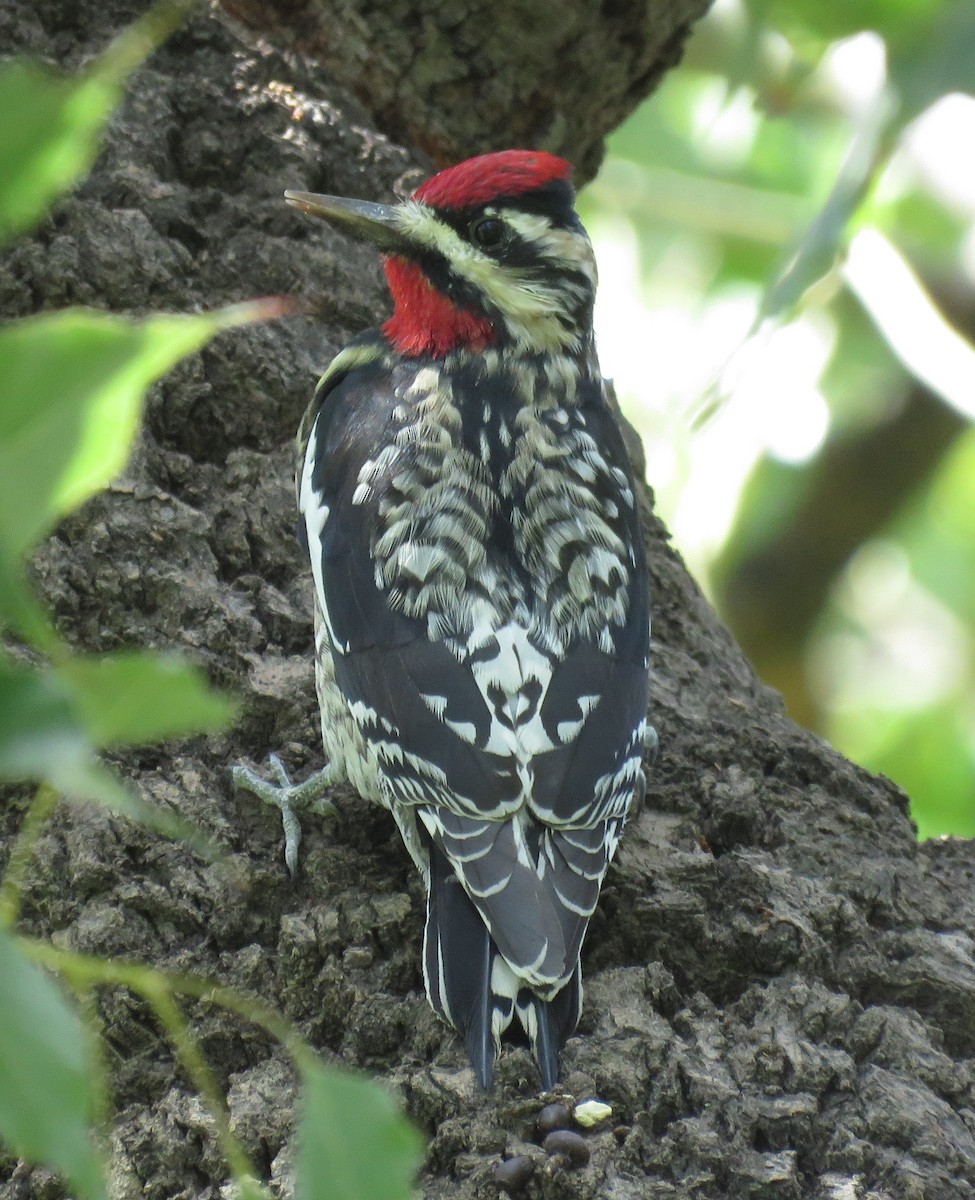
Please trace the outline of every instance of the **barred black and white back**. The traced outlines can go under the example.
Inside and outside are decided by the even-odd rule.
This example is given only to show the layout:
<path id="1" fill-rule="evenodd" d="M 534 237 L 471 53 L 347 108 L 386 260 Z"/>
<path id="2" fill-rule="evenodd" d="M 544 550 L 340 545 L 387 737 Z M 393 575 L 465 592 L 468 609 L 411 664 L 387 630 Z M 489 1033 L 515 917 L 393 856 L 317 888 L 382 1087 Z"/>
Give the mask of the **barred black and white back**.
<path id="1" fill-rule="evenodd" d="M 641 790 L 646 717 L 649 616 L 645 566 L 633 483 L 623 442 L 607 404 L 590 337 L 545 353 L 513 349 L 402 358 L 379 332 L 361 337 L 334 360 L 303 425 L 298 503 L 315 581 L 318 679 L 324 744 L 332 767 L 392 812 L 427 886 L 428 906 L 423 955 L 425 988 L 435 1010 L 462 1034 L 480 1081 L 489 1086 L 502 1035 L 516 1017 L 534 1048 L 545 1088 L 557 1081 L 559 1051 L 578 1021 L 582 996 L 579 958 L 585 932 L 634 794 Z"/>

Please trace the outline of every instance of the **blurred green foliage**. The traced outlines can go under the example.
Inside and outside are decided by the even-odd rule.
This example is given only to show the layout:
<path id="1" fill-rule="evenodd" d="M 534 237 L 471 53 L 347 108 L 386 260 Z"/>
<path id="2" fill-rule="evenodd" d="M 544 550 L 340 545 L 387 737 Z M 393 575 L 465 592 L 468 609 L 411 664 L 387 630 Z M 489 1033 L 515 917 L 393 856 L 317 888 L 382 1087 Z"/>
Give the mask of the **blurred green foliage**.
<path id="1" fill-rule="evenodd" d="M 49 314 L 0 326 L 0 781 L 37 787 L 0 882 L 0 1137 L 17 1155 L 58 1172 L 79 1200 L 103 1200 L 107 1193 L 105 1153 L 111 1117 L 97 1029 L 87 1026 L 67 988 L 86 1000 L 95 986 L 123 986 L 147 999 L 183 1070 L 206 1102 L 238 1196 L 253 1200 L 268 1196 L 229 1121 L 226 1104 L 178 1004 L 184 995 L 218 1004 L 265 1029 L 288 1049 L 303 1085 L 295 1193 L 303 1200 L 406 1200 L 420 1157 L 420 1139 L 389 1096 L 371 1082 L 328 1068 L 284 1020 L 258 1003 L 206 981 L 179 977 L 136 963 L 87 956 L 16 934 L 23 885 L 39 835 L 60 799 L 102 803 L 213 854 L 197 833 L 147 806 L 99 758 L 100 751 L 226 727 L 235 712 L 234 703 L 212 691 L 199 670 L 173 656 L 138 650 L 93 656 L 76 653 L 63 642 L 27 583 L 25 560 L 58 519 L 110 483 L 124 466 L 140 423 L 145 390 L 182 358 L 228 327 L 280 314 L 281 302 L 256 302 L 197 317 L 165 315 L 138 320 L 83 310 Z M 30 228 L 88 167 L 126 76 L 183 16 L 184 0 L 165 0 L 127 31 L 79 78 L 63 77 L 38 64 L 14 61 L 0 68 L 0 179 L 0 243 Z"/>
<path id="2" fill-rule="evenodd" d="M 82 1200 L 103 1200 L 106 1194 L 102 1166 L 94 1149 L 88 1124 L 92 1108 L 89 1056 L 81 1021 L 51 981 L 19 951 L 12 939 L 0 928 L 0 1110 L 0 1130 L 12 1145 L 30 1159 L 44 1162 L 65 1174 Z"/>
<path id="3" fill-rule="evenodd" d="M 763 677 L 782 691 L 791 713 L 869 769 L 890 775 L 909 793 L 921 835 L 975 835 L 975 260 L 975 174 L 968 149 L 975 141 L 975 8 L 969 0 L 855 0 L 839 6 L 811 0 L 720 0 L 691 38 L 683 65 L 611 139 L 608 162 L 581 202 L 604 275 L 596 326 L 603 358 L 648 446 L 648 476 L 677 542 Z"/>

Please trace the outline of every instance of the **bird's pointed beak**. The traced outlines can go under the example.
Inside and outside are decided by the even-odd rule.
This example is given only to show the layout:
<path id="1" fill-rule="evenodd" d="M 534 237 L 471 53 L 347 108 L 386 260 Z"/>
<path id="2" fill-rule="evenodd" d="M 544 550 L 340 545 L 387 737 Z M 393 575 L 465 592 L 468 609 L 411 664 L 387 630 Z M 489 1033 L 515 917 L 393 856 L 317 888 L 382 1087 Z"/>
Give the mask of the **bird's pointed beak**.
<path id="1" fill-rule="evenodd" d="M 409 253 L 411 243 L 400 228 L 396 206 L 379 204 L 340 197 L 288 190 L 283 194 L 287 203 L 310 215 L 322 218 L 344 233 L 358 240 L 370 242 L 384 253 Z"/>

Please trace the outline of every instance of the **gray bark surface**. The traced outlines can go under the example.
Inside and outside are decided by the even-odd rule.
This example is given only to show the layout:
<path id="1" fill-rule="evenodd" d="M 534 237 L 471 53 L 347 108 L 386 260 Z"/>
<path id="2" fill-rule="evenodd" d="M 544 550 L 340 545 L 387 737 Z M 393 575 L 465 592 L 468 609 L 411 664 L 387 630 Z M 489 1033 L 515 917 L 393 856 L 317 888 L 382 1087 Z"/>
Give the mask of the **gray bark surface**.
<path id="1" fill-rule="evenodd" d="M 515 146 L 543 148 L 572 159 L 583 182 L 593 177 L 603 154 L 603 138 L 630 113 L 677 60 L 692 22 L 704 14 L 712 0 L 561 0 L 556 4 L 525 0 L 344 0 L 220 0 L 226 10 L 276 41 L 312 55 L 335 83 L 346 88 L 364 105 L 377 126 L 399 141 L 423 152 L 441 167 L 475 154 Z"/>
<path id="2" fill-rule="evenodd" d="M 534 1132 L 535 1072 L 525 1050 L 506 1050 L 492 1095 L 476 1092 L 460 1042 L 429 1012 L 420 982 L 421 891 L 388 814 L 340 790 L 335 820 L 304 820 L 303 871 L 294 885 L 284 870 L 277 814 L 228 786 L 227 767 L 279 750 L 297 778 L 322 763 L 313 683 L 310 579 L 294 538 L 291 437 L 319 372 L 348 336 L 381 318 L 387 302 L 376 257 L 283 206 L 285 186 L 385 199 L 417 172 L 418 159 L 377 130 L 361 107 L 303 58 L 249 42 L 213 15 L 199 14 L 138 72 L 93 175 L 34 235 L 8 250 L 0 271 L 0 308 L 8 317 L 78 303 L 126 311 L 193 310 L 267 293 L 300 293 L 320 312 L 224 335 L 153 390 L 139 447 L 122 480 L 61 526 L 36 558 L 35 576 L 68 639 L 93 651 L 145 645 L 182 650 L 243 699 L 243 717 L 229 733 L 118 756 L 118 768 L 149 800 L 184 815 L 228 850 L 217 864 L 100 810 L 62 805 L 42 838 L 27 898 L 23 927 L 84 951 L 129 957 L 217 978 L 278 1006 L 326 1055 L 391 1083 L 431 1145 L 419 1186 L 423 1196 L 479 1200 L 499 1195 L 492 1171 L 502 1156 L 522 1152 L 536 1161 L 526 1199 L 954 1200 L 975 1195 L 975 851 L 964 841 L 917 844 L 904 795 L 790 722 L 706 604 L 646 503 L 655 623 L 652 715 L 663 745 L 642 812 L 631 822 L 587 939 L 585 1016 L 564 1057 L 567 1089 L 612 1103 L 613 1120 L 586 1135 L 592 1158 L 580 1169 L 543 1154 Z M 104 991 L 99 1000 L 110 1051 L 116 1108 L 115 1187 L 126 1198 L 217 1200 L 227 1179 L 209 1120 L 144 1006 L 125 992 Z M 224 1013 L 200 1004 L 191 1010 L 203 1049 L 227 1093 L 233 1124 L 260 1167 L 287 1195 L 295 1082 L 278 1047 Z M 127 4 L 10 0 L 0 14 L 0 42 L 77 66 L 135 13 Z M 0 1200 L 36 1200 L 61 1195 L 54 1180 L 0 1154 Z M 28 800 L 15 793 L 0 811 L 0 830 L 9 842 Z M 501 110 L 485 100 L 484 128 L 502 128 Z"/>

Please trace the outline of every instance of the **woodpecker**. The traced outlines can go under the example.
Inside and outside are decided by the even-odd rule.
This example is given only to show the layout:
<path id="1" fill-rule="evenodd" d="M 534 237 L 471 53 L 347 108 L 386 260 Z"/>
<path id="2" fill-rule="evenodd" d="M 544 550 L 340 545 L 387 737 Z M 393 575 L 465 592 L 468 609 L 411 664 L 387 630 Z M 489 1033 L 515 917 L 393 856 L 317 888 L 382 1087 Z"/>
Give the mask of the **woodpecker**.
<path id="1" fill-rule="evenodd" d="M 301 806 L 325 812 L 329 787 L 343 780 L 390 811 L 427 890 L 422 976 L 432 1008 L 462 1035 L 479 1083 L 490 1088 L 502 1035 L 511 1026 L 527 1035 L 546 1091 L 558 1082 L 560 1052 L 581 1015 L 581 946 L 632 801 L 645 788 L 641 757 L 657 740 L 648 722 L 649 598 L 634 478 L 596 357 L 592 321 L 597 272 L 590 242 L 574 208 L 570 162 L 545 152 L 510 150 L 469 159 L 430 178 L 405 202 L 387 205 L 301 192 L 284 193 L 289 204 L 380 250 L 394 307 L 387 323 L 354 339 L 329 365 L 300 426 L 296 478 L 300 531 L 314 577 L 316 678 L 327 767 L 304 784 L 293 786 L 276 758 L 277 787 L 244 767 L 235 768 L 236 781 L 279 805 L 284 817 L 288 866 L 295 870 Z"/>

